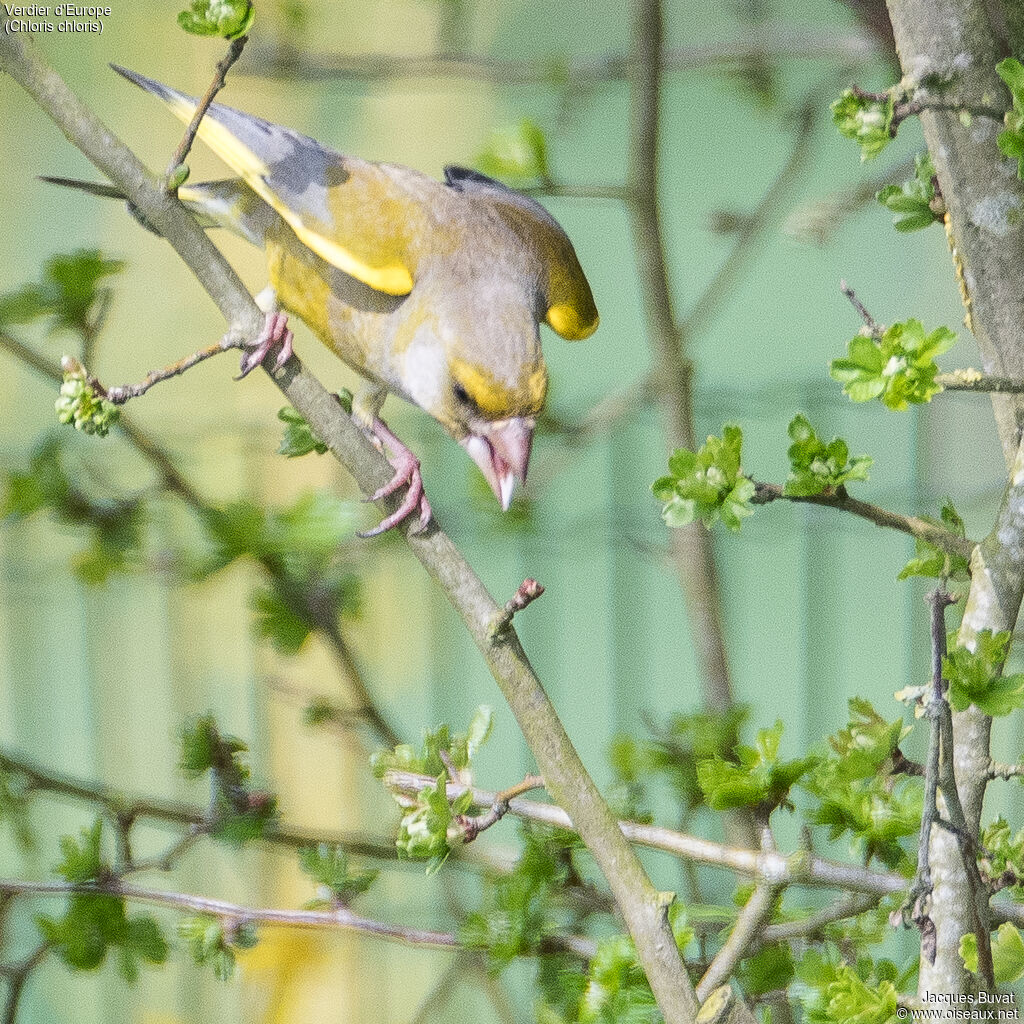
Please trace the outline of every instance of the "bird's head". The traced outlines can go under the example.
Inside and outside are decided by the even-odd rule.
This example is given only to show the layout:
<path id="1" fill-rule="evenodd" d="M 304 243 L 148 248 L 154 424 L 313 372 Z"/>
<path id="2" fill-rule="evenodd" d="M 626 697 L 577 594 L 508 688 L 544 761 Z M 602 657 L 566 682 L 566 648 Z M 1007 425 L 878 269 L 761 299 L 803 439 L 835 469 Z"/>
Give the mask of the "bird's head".
<path id="1" fill-rule="evenodd" d="M 526 481 L 536 419 L 544 407 L 549 378 L 541 350 L 538 326 L 532 307 L 515 288 L 499 280 L 435 294 L 429 302 L 429 312 L 412 333 L 400 366 L 404 393 L 442 425 L 476 463 L 504 509 L 508 508 L 516 480 Z"/>
<path id="2" fill-rule="evenodd" d="M 540 324 L 544 322 L 569 341 L 588 337 L 598 326 L 598 316 L 589 285 L 566 233 L 539 203 L 475 172 L 449 166 L 445 178 L 451 200 L 439 225 L 436 250 L 419 265 L 401 344 L 403 390 L 441 424 L 477 464 L 504 509 L 509 506 L 515 481 L 526 479 L 536 421 L 544 405 L 549 380 L 540 345 Z"/>

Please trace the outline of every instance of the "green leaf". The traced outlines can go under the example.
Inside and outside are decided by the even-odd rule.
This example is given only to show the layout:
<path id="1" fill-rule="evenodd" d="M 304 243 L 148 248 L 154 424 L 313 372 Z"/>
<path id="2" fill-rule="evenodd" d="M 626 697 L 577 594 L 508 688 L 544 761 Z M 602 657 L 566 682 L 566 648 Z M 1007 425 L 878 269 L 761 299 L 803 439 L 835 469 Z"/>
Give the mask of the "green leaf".
<path id="1" fill-rule="evenodd" d="M 1016 58 L 1006 58 L 996 66 L 996 70 L 1009 89 L 1012 97 L 1012 109 L 1005 114 L 1006 129 L 997 137 L 997 143 L 1002 153 L 1009 158 L 1018 160 L 1018 177 L 1024 180 L 1024 66 Z"/>
<path id="2" fill-rule="evenodd" d="M 67 910 L 62 919 L 55 919 L 39 916 L 36 922 L 44 938 L 55 947 L 56 952 L 72 970 L 94 970 L 102 965 L 111 949 L 117 949 L 120 972 L 129 983 L 137 979 L 139 961 L 156 965 L 165 963 L 168 953 L 167 943 L 156 921 L 148 913 L 129 918 L 126 914 L 124 901 L 119 897 L 107 894 L 75 893 L 69 897 Z"/>
<path id="3" fill-rule="evenodd" d="M 241 924 L 230 930 L 217 918 L 211 915 L 202 914 L 182 919 L 178 926 L 179 936 L 184 939 L 195 964 L 212 966 L 216 978 L 223 981 L 230 980 L 236 965 L 235 949 L 248 949 L 257 943 L 256 929 L 250 924 Z"/>
<path id="4" fill-rule="evenodd" d="M 868 778 L 880 773 L 901 742 L 913 730 L 900 719 L 890 723 L 878 713 L 867 699 L 856 697 L 849 699 L 850 720 L 847 726 L 829 739 L 829 744 L 841 764 L 844 778 L 848 780 Z"/>
<path id="5" fill-rule="evenodd" d="M 953 710 L 961 711 L 973 704 L 986 714 L 996 717 L 1001 717 L 1024 705 L 1024 674 L 1001 675 L 1002 666 L 1006 659 L 1011 636 L 1009 632 L 994 633 L 990 630 L 985 630 L 976 635 L 975 650 L 971 651 L 964 647 L 954 647 L 943 660 L 943 676 L 949 683 L 948 698 Z"/>
<path id="6" fill-rule="evenodd" d="M 944 389 L 934 381 L 939 370 L 934 358 L 955 344 L 956 335 L 946 327 L 940 327 L 927 334 L 919 320 L 911 319 L 889 326 L 878 339 L 861 333 L 850 341 L 846 359 L 833 359 L 830 369 L 831 377 L 844 385 L 844 391 L 853 401 L 860 402 L 878 398 L 890 409 L 905 410 L 912 404 L 925 403 Z"/>
<path id="7" fill-rule="evenodd" d="M 121 272 L 127 266 L 123 261 L 105 258 L 98 249 L 81 249 L 70 253 L 54 255 L 45 262 L 41 280 L 0 296 L 0 325 L 26 323 L 49 317 L 49 331 L 71 330 L 83 335 L 94 334 L 102 324 L 112 293 L 100 284 L 104 279 Z"/>
<path id="8" fill-rule="evenodd" d="M 317 846 L 303 848 L 299 853 L 301 869 L 320 886 L 328 890 L 331 902 L 346 906 L 357 896 L 366 891 L 378 877 L 379 872 L 375 870 L 356 870 L 351 868 L 346 850 L 340 846 L 322 843 Z"/>
<path id="9" fill-rule="evenodd" d="M 840 438 L 835 438 L 826 445 L 817 435 L 804 415 L 799 413 L 790 423 L 788 433 L 793 442 L 787 451 L 792 469 L 784 487 L 784 493 L 789 496 L 804 497 L 833 491 L 851 481 L 867 481 L 868 471 L 873 461 L 869 456 L 857 456 L 850 460 L 846 442 Z"/>
<path id="10" fill-rule="evenodd" d="M 992 943 L 992 956 L 995 980 L 998 985 L 1006 985 L 1016 983 L 1024 974 L 1024 942 L 1017 928 L 1011 922 L 1004 922 L 997 930 L 995 939 Z M 978 968 L 977 935 L 970 931 L 961 937 L 959 952 L 967 971 L 977 974 Z"/>
<path id="11" fill-rule="evenodd" d="M 753 955 L 745 958 L 740 965 L 737 975 L 747 997 L 754 997 L 788 986 L 794 975 L 795 967 L 791 948 L 788 943 L 772 943 L 764 946 Z"/>
<path id="12" fill-rule="evenodd" d="M 915 176 L 900 185 L 889 185 L 880 190 L 876 195 L 877 200 L 895 214 L 893 224 L 897 231 L 904 233 L 922 229 L 943 219 L 942 204 L 937 202 L 933 180 L 935 172 L 929 153 L 925 151 L 915 156 Z"/>
<path id="13" fill-rule="evenodd" d="M 277 418 L 286 425 L 277 453 L 290 458 L 300 457 L 315 452 L 322 455 L 328 451 L 328 446 L 314 436 L 308 423 L 297 410 L 290 406 L 283 406 L 277 413 Z"/>
<path id="14" fill-rule="evenodd" d="M 717 520 L 733 531 L 739 530 L 743 518 L 754 513 L 750 503 L 755 493 L 755 485 L 739 472 L 743 433 L 737 425 L 726 425 L 721 438 L 709 436 L 704 446 L 696 453 L 683 449 L 676 450 L 669 459 L 670 475 L 658 479 L 652 486 L 652 492 L 663 504 L 663 517 L 669 527 L 682 527 L 699 518 L 709 529 Z"/>
<path id="15" fill-rule="evenodd" d="M 276 799 L 268 793 L 250 788 L 250 773 L 246 759 L 247 745 L 235 737 L 222 735 L 212 715 L 207 714 L 192 721 L 182 731 L 179 767 L 188 775 L 195 778 L 211 772 L 212 780 L 211 815 L 214 821 L 209 834 L 231 845 L 238 846 L 261 837 L 276 820 L 277 808 Z"/>
<path id="16" fill-rule="evenodd" d="M 511 185 L 520 187 L 546 181 L 550 178 L 545 135 L 541 127 L 534 121 L 524 117 L 516 126 L 493 132 L 475 161 L 476 168 L 482 173 Z"/>
<path id="17" fill-rule="evenodd" d="M 95 880 L 110 871 L 109 867 L 104 861 L 102 855 L 102 819 L 98 818 L 90 828 L 82 830 L 80 840 L 64 835 L 60 841 L 61 858 L 54 869 L 66 880 L 73 883 L 81 883 Z"/>
<path id="18" fill-rule="evenodd" d="M 250 0 L 194 0 L 189 10 L 180 12 L 176 19 L 180 27 L 188 33 L 201 36 L 218 36 L 228 39 L 238 38 L 249 31 L 256 13 Z"/>
<path id="19" fill-rule="evenodd" d="M 969 561 L 966 556 L 950 553 L 921 538 L 915 538 L 916 556 L 905 565 L 898 575 L 900 580 L 915 576 L 934 578 L 942 578 L 952 581 L 964 582 L 970 579 Z M 966 532 L 964 523 L 950 500 L 946 499 L 942 507 L 939 521 L 929 517 L 923 517 L 926 521 L 942 526 L 956 537 L 965 538 Z"/>
<path id="20" fill-rule="evenodd" d="M 251 604 L 255 617 L 255 623 L 257 635 L 270 641 L 279 652 L 286 655 L 294 655 L 298 653 L 313 630 L 312 625 L 297 614 L 292 606 L 285 602 L 276 589 L 268 588 L 259 588 L 252 595 Z"/>
<path id="21" fill-rule="evenodd" d="M 778 721 L 772 728 L 759 730 L 753 747 L 737 745 L 734 752 L 739 763 L 734 763 L 717 756 L 700 761 L 697 765 L 697 777 L 707 803 L 714 811 L 746 806 L 755 807 L 768 812 L 779 806 L 788 806 L 788 796 L 790 788 L 817 765 L 819 757 L 810 756 L 787 761 L 779 759 L 778 750 L 783 728 L 782 722 Z"/>
<path id="22" fill-rule="evenodd" d="M 847 89 L 831 106 L 833 121 L 842 135 L 858 143 L 861 149 L 861 161 L 874 159 L 894 138 L 893 122 L 894 100 L 891 93 L 886 94 L 884 101 L 858 95 L 851 89 Z"/>

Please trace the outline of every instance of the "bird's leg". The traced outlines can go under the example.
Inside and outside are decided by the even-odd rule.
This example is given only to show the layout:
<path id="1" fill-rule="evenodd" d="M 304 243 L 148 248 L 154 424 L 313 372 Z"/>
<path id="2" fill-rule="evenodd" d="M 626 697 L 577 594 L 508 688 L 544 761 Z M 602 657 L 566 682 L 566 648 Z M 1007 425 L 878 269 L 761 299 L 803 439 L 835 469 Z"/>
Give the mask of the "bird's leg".
<path id="1" fill-rule="evenodd" d="M 375 445 L 384 453 L 395 472 L 391 480 L 366 500 L 373 502 L 392 494 L 403 486 L 407 486 L 408 490 L 399 508 L 371 530 L 358 534 L 364 538 L 380 535 L 406 519 L 418 509 L 419 530 L 425 529 L 431 519 L 432 511 L 423 487 L 419 461 L 411 450 L 396 436 L 378 415 L 387 391 L 377 388 L 368 388 L 360 391 L 353 399 L 353 418 Z"/>
<path id="2" fill-rule="evenodd" d="M 255 297 L 256 303 L 266 315 L 263 329 L 249 350 L 242 357 L 239 379 L 244 378 L 257 366 L 261 364 L 274 346 L 280 343 L 280 350 L 274 362 L 274 371 L 280 369 L 293 353 L 293 335 L 287 324 L 287 316 L 278 308 L 276 292 L 269 285 Z"/>

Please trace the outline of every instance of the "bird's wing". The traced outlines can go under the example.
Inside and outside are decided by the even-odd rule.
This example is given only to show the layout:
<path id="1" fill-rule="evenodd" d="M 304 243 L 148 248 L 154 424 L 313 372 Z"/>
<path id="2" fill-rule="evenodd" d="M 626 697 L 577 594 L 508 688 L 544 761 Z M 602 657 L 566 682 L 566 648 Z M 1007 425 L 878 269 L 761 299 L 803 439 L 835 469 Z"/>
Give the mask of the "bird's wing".
<path id="1" fill-rule="evenodd" d="M 426 215 L 421 205 L 389 168 L 340 154 L 299 133 L 219 104 L 211 104 L 200 124 L 198 134 L 238 175 L 289 224 L 301 241 L 324 260 L 376 290 L 399 296 L 411 292 L 415 267 L 414 241 Z M 160 97 L 183 123 L 191 122 L 197 100 L 140 74 L 112 65 L 113 69 L 143 89 Z"/>
<path id="2" fill-rule="evenodd" d="M 547 323 L 566 340 L 581 340 L 590 336 L 598 327 L 599 317 L 590 287 L 571 242 L 559 224 L 540 203 L 478 172 L 457 166 L 447 166 L 445 170 L 445 181 L 451 188 L 487 202 L 491 210 L 535 253 L 544 269 L 543 283 Z"/>

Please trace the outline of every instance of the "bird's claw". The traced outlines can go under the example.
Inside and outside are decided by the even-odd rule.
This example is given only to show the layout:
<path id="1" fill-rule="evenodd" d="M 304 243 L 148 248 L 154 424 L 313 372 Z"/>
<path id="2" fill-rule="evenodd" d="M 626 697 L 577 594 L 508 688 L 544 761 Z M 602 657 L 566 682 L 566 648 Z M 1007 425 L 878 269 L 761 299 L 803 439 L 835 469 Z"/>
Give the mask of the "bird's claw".
<path id="1" fill-rule="evenodd" d="M 417 533 L 427 528 L 432 516 L 432 510 L 424 490 L 419 461 L 415 456 L 378 418 L 372 425 L 373 434 L 395 454 L 387 458 L 395 471 L 393 477 L 365 501 L 374 502 L 393 494 L 403 486 L 407 486 L 408 490 L 400 506 L 372 529 L 358 534 L 361 538 L 368 539 L 384 533 L 405 520 L 419 508 Z"/>
<path id="2" fill-rule="evenodd" d="M 267 312 L 263 329 L 251 348 L 242 357 L 239 376 L 235 380 L 243 379 L 257 366 L 261 364 L 274 346 L 280 344 L 280 350 L 274 362 L 273 370 L 278 371 L 293 354 L 293 334 L 287 325 L 287 315 L 279 311 Z"/>

